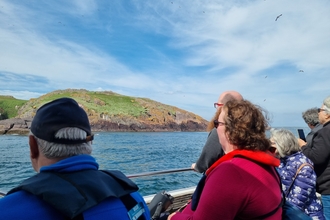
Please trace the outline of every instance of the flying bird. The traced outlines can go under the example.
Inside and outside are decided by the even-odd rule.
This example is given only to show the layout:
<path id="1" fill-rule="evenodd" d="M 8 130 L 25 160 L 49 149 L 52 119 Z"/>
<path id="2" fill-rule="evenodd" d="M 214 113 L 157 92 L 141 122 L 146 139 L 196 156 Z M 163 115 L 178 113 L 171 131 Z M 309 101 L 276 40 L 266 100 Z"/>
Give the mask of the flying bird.
<path id="1" fill-rule="evenodd" d="M 305 72 L 303 70 L 299 70 L 299 72 Z"/>
<path id="2" fill-rule="evenodd" d="M 283 15 L 281 14 L 277 16 L 275 20 L 276 21 Z"/>

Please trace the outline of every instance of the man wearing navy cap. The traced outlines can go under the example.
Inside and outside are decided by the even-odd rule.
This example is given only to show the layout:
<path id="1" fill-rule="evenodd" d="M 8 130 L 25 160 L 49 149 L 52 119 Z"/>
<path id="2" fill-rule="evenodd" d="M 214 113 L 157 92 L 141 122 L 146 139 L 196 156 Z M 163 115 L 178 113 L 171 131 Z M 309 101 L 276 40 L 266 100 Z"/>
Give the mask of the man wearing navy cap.
<path id="1" fill-rule="evenodd" d="M 31 132 L 29 136 L 30 156 L 33 167 L 38 174 L 24 181 L 17 187 L 9 191 L 7 195 L 0 200 L 1 219 L 104 219 L 123 220 L 127 219 L 150 220 L 149 210 L 142 197 L 137 191 L 138 187 L 120 171 L 104 171 L 98 170 L 98 165 L 95 159 L 91 156 L 93 136 L 86 112 L 80 107 L 76 101 L 70 98 L 61 98 L 46 104 L 39 108 L 31 124 Z"/>

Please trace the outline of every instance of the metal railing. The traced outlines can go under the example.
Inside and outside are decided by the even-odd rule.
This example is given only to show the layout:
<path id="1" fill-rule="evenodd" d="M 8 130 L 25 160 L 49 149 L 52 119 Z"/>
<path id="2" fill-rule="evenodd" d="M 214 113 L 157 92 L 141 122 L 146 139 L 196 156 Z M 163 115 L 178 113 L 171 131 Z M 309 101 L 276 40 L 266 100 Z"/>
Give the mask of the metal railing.
<path id="1" fill-rule="evenodd" d="M 178 169 L 173 169 L 160 171 L 144 172 L 146 173 L 130 174 L 126 176 L 129 178 L 136 178 L 140 177 L 151 176 L 163 174 L 167 174 L 179 172 L 192 171 L 194 171 L 190 168 L 180 168 Z"/>

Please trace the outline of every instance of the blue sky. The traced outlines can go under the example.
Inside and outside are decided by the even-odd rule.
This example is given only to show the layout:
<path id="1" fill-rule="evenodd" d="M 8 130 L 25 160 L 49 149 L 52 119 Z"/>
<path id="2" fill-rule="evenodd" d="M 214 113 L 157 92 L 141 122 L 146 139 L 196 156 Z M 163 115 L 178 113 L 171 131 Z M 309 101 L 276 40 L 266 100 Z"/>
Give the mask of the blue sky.
<path id="1" fill-rule="evenodd" d="M 0 0 L 0 94 L 26 100 L 37 97 L 54 90 L 72 88 L 99 91 L 109 90 L 125 95 L 148 98 L 193 112 L 209 120 L 214 113 L 213 103 L 217 101 L 219 94 L 226 90 L 237 90 L 247 99 L 267 110 L 271 117 L 271 126 L 306 126 L 301 116 L 302 112 L 308 108 L 321 106 L 322 100 L 330 94 L 330 0 L 324 0 L 260 0 L 252 1 L 202 0 L 186 1 L 138 0 L 134 1 L 116 0 L 76 0 L 36 1 Z"/>

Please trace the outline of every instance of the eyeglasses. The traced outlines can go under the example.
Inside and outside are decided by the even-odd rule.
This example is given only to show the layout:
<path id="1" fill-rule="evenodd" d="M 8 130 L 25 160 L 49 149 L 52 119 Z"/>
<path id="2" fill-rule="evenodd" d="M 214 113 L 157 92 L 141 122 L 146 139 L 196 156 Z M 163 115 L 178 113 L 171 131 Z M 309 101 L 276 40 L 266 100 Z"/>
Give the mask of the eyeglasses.
<path id="1" fill-rule="evenodd" d="M 214 120 L 214 127 L 217 128 L 219 127 L 217 126 L 224 126 L 226 123 L 218 121 L 219 120 Z"/>
<path id="2" fill-rule="evenodd" d="M 214 103 L 214 108 L 218 108 L 223 106 L 223 104 L 218 103 Z"/>
<path id="3" fill-rule="evenodd" d="M 320 111 L 325 111 L 325 109 L 319 108 L 318 109 L 318 113 L 322 112 Z"/>

